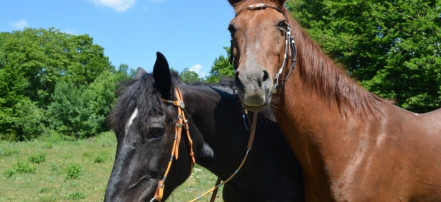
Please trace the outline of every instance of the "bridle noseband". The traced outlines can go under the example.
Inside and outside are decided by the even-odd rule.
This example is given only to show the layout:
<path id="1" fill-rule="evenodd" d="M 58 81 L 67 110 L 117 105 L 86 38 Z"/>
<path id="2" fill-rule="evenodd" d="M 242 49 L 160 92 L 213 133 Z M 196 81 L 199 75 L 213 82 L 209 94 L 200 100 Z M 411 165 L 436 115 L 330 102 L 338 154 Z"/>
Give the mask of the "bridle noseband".
<path id="1" fill-rule="evenodd" d="M 195 163 L 195 159 L 193 149 L 193 143 L 190 135 L 189 130 L 188 120 L 186 119 L 184 111 L 185 107 L 183 100 L 182 94 L 179 89 L 175 89 L 175 95 L 177 99 L 176 101 L 162 99 L 163 102 L 174 105 L 178 108 L 178 117 L 175 126 L 175 135 L 173 144 L 172 149 L 171 156 L 168 163 L 167 168 L 161 180 L 159 180 L 157 189 L 156 189 L 154 197 L 149 201 L 152 202 L 157 201 L 161 201 L 163 197 L 163 193 L 165 185 L 164 183 L 169 172 L 172 164 L 173 158 L 178 159 L 179 143 L 180 143 L 182 130 L 184 128 L 186 131 L 187 144 L 190 151 L 188 155 L 189 155 L 190 159 L 190 173 L 191 173 Z"/>
<path id="2" fill-rule="evenodd" d="M 296 59 L 296 54 L 297 54 L 294 37 L 292 35 L 292 30 L 288 23 L 286 28 L 285 39 L 285 46 L 284 57 L 283 62 L 276 75 L 274 79 L 274 83 L 275 83 L 272 90 L 271 91 L 272 93 L 276 93 L 279 86 L 284 84 L 289 77 L 292 71 L 295 67 Z M 247 10 L 253 11 L 267 9 L 265 8 L 270 8 L 275 10 L 281 13 L 285 16 L 286 19 L 288 19 L 282 9 L 275 6 L 270 5 L 262 3 L 257 3 L 259 4 L 252 4 L 247 7 Z M 288 53 L 291 57 L 291 67 L 285 78 L 280 80 L 280 76 L 284 69 L 286 64 Z M 231 55 L 230 63 L 236 66 L 236 65 L 235 59 L 233 55 Z M 232 39 L 231 42 L 231 46 L 230 50 L 232 51 L 233 49 L 234 39 Z M 240 13 L 244 10 L 242 10 L 236 13 L 236 18 Z M 235 71 L 238 68 L 234 67 Z M 279 85 L 279 81 L 281 82 Z"/>

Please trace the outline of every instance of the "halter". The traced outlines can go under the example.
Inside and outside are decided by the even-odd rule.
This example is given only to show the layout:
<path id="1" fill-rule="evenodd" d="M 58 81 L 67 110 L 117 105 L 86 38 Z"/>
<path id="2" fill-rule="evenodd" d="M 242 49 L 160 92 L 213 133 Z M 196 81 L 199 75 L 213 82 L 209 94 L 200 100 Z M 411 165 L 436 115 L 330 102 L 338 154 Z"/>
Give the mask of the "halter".
<path id="1" fill-rule="evenodd" d="M 285 77 L 285 78 L 281 80 L 281 85 L 283 85 L 289 77 L 292 71 L 295 67 L 296 59 L 296 50 L 294 38 L 291 34 L 291 28 L 288 24 L 287 27 L 285 41 L 285 49 L 283 62 L 276 75 L 274 79 L 275 84 L 274 85 L 272 91 L 272 93 L 276 93 L 279 85 L 279 78 L 281 73 L 282 73 L 285 66 L 287 59 L 287 57 L 288 51 L 291 56 L 291 67 L 288 73 Z M 287 47 L 291 47 L 291 49 L 289 48 Z"/>
<path id="2" fill-rule="evenodd" d="M 161 180 L 159 180 L 157 189 L 156 189 L 154 197 L 149 202 L 161 201 L 163 197 L 163 193 L 165 185 L 164 183 L 169 172 L 173 161 L 173 158 L 178 159 L 179 144 L 181 139 L 181 134 L 183 126 L 186 131 L 186 135 L 188 147 L 190 151 L 188 155 L 190 156 L 190 173 L 191 173 L 195 163 L 193 148 L 193 143 L 190 135 L 189 130 L 188 120 L 186 119 L 184 111 L 185 105 L 183 101 L 182 94 L 179 89 L 175 89 L 176 99 L 178 100 L 174 101 L 162 99 L 163 102 L 174 105 L 178 108 L 178 116 L 175 127 L 175 135 L 170 158 L 168 163 L 167 168 Z"/>
<path id="3" fill-rule="evenodd" d="M 289 77 L 292 71 L 295 67 L 296 59 L 296 50 L 294 37 L 290 34 L 292 30 L 288 23 L 286 30 L 285 39 L 285 46 L 284 57 L 283 62 L 276 75 L 274 79 L 274 83 L 275 83 L 272 90 L 271 91 L 272 93 L 276 93 L 279 86 L 279 81 L 281 81 L 280 85 L 283 85 Z M 262 3 L 258 3 L 256 4 L 252 4 L 247 7 L 247 10 L 253 11 L 267 9 L 265 8 L 270 8 L 275 10 L 281 13 L 287 18 L 285 14 L 282 9 L 274 6 Z M 285 77 L 284 79 L 280 80 L 279 78 L 285 67 L 288 53 L 291 57 L 291 67 L 288 73 Z M 235 65 L 234 57 L 232 55 L 231 58 L 230 62 L 234 65 Z M 239 11 L 236 15 L 237 16 L 243 11 Z M 233 40 L 231 40 L 231 48 L 233 45 Z"/>

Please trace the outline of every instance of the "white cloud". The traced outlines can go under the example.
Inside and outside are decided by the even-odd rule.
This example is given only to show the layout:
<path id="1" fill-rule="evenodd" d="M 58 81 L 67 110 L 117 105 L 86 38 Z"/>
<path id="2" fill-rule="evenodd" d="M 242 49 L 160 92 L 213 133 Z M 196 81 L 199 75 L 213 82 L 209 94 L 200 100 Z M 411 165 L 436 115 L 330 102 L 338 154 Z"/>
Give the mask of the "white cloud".
<path id="1" fill-rule="evenodd" d="M 203 68 L 201 64 L 196 64 L 189 68 L 189 70 L 195 72 L 201 77 L 205 77 L 207 74 L 207 73 L 202 71 Z"/>
<path id="2" fill-rule="evenodd" d="M 22 19 L 23 20 L 16 21 L 11 23 L 12 27 L 15 29 L 16 29 L 20 30 L 26 28 L 24 27 L 28 27 L 28 22 L 26 20 Z"/>
<path id="3" fill-rule="evenodd" d="M 118 12 L 123 12 L 130 8 L 135 4 L 136 0 L 88 0 L 94 2 L 95 4 L 104 6 L 109 7 L 113 9 Z"/>
<path id="4" fill-rule="evenodd" d="M 202 68 L 202 65 L 198 64 L 195 64 L 197 65 L 194 65 L 190 68 L 188 69 L 191 71 L 195 71 L 193 72 L 199 73 Z"/>

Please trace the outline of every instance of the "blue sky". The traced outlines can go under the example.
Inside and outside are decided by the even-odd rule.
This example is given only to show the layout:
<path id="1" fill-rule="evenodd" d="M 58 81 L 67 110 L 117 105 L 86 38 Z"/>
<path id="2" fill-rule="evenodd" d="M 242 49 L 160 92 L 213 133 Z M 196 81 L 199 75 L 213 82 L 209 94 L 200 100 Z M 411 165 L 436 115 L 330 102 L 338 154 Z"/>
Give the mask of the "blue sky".
<path id="1" fill-rule="evenodd" d="M 70 34 L 88 34 L 94 39 L 94 43 L 103 47 L 106 56 L 108 56 L 112 64 L 117 67 L 123 63 L 134 69 L 141 66 L 150 73 L 156 57 L 156 51 L 161 51 L 167 58 L 171 67 L 180 71 L 185 68 L 189 68 L 202 76 L 207 75 L 213 63 L 214 59 L 220 55 L 226 55 L 223 46 L 229 46 L 230 38 L 227 28 L 229 22 L 234 16 L 234 12 L 227 0 L 9 0 L 1 2 L 0 11 L 0 32 L 10 32 L 14 30 L 21 30 L 25 27 L 38 28 L 48 28 L 53 27 Z"/>

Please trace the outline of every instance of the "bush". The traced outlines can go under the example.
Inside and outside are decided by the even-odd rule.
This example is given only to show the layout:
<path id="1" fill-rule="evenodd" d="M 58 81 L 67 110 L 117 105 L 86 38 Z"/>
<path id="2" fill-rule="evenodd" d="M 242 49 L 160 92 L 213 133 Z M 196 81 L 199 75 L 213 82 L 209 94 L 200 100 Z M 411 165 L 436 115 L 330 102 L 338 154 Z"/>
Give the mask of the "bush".
<path id="1" fill-rule="evenodd" d="M 101 163 L 105 162 L 108 158 L 109 155 L 107 153 L 103 152 L 101 153 L 94 159 L 94 163 Z"/>
<path id="2" fill-rule="evenodd" d="M 29 140 L 39 136 L 43 133 L 44 129 L 44 125 L 42 122 L 44 111 L 37 107 L 36 104 L 26 97 L 22 97 L 8 111 L 7 108 L 0 110 L 0 124 L 6 124 L 7 126 L 4 133 L 0 133 L 0 139 L 5 139 L 10 141 Z"/>
<path id="3" fill-rule="evenodd" d="M 23 99 L 18 102 L 13 108 L 16 112 L 17 117 L 14 118 L 15 125 L 14 129 L 18 132 L 20 140 L 30 140 L 39 136 L 44 132 L 44 126 L 42 122 L 44 115 L 44 111 L 37 107 L 35 103 L 27 99 Z"/>
<path id="4" fill-rule="evenodd" d="M 21 162 L 19 161 L 12 169 L 8 169 L 4 172 L 5 176 L 10 177 L 11 177 L 17 174 L 22 173 L 35 173 L 36 169 L 36 168 L 26 163 Z"/>
<path id="5" fill-rule="evenodd" d="M 89 94 L 85 95 L 83 94 L 84 88 L 78 88 L 71 83 L 62 82 L 64 83 L 57 84 L 53 98 L 54 101 L 50 104 L 48 108 L 50 124 L 50 128 L 55 130 L 60 133 L 66 134 L 78 138 L 91 136 L 96 130 L 94 123 L 96 121 L 93 111 L 91 103 L 92 100 Z"/>
<path id="6" fill-rule="evenodd" d="M 6 177 L 13 177 L 17 173 L 15 169 L 6 169 L 4 173 Z"/>
<path id="7" fill-rule="evenodd" d="M 49 127 L 57 132 L 77 138 L 87 138 L 108 130 L 105 118 L 110 111 L 112 106 L 116 100 L 114 92 L 116 92 L 117 84 L 123 77 L 117 74 L 109 72 L 103 72 L 94 82 L 87 86 L 77 87 L 74 83 L 68 82 L 62 82 L 58 83 L 55 89 L 55 92 L 52 97 L 54 101 L 48 106 L 49 118 Z"/>
<path id="8" fill-rule="evenodd" d="M 45 161 L 45 156 L 47 156 L 43 153 L 39 153 L 29 157 L 28 160 L 33 163 L 39 164 Z"/>
<path id="9" fill-rule="evenodd" d="M 65 179 L 77 179 L 81 176 L 82 172 L 82 167 L 80 165 L 73 163 L 71 164 L 69 164 L 66 169 L 66 175 Z"/>
<path id="10" fill-rule="evenodd" d="M 26 163 L 20 162 L 18 162 L 16 166 L 13 168 L 15 169 L 17 173 L 35 173 L 36 168 Z"/>

